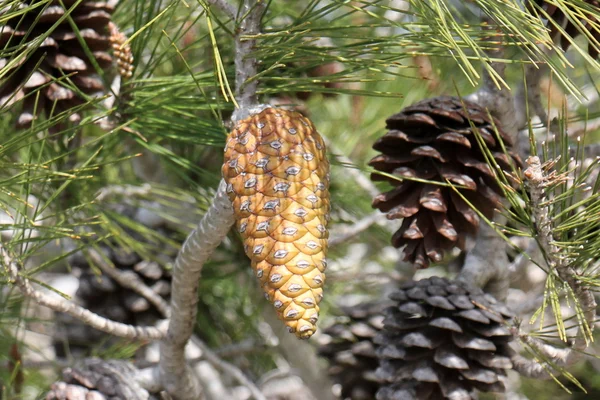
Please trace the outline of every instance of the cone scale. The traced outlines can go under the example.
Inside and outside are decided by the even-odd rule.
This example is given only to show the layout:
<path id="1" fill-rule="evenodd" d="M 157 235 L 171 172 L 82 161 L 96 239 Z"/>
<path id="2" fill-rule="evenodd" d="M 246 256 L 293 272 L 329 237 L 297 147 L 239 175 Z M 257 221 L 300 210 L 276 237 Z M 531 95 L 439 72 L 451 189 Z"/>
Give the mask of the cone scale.
<path id="1" fill-rule="evenodd" d="M 225 148 L 225 157 L 222 172 L 227 185 L 227 193 L 233 204 L 237 230 L 243 238 L 245 252 L 267 298 L 273 305 L 279 317 L 298 338 L 307 339 L 316 331 L 319 309 L 318 305 L 322 298 L 325 275 L 328 231 L 327 226 L 330 206 L 329 197 L 329 166 L 324 143 L 311 121 L 299 113 L 277 108 L 268 108 L 239 122 L 228 136 Z"/>

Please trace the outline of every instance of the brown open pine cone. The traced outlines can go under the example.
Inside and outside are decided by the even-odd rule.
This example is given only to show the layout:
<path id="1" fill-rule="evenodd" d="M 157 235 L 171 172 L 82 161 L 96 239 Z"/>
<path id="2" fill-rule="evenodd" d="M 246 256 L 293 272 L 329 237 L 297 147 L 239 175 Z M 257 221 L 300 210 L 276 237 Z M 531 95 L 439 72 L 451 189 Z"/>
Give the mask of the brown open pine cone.
<path id="1" fill-rule="evenodd" d="M 109 51 L 111 47 L 108 28 L 113 10 L 112 6 L 109 2 L 87 0 L 79 3 L 70 14 L 71 19 L 77 26 L 78 34 L 71 26 L 67 17 L 42 41 L 32 54 L 13 65 L 0 83 L 0 107 L 7 107 L 24 98 L 21 112 L 17 120 L 17 127 L 29 127 L 37 115 L 44 114 L 49 117 L 51 112 L 55 115 L 83 104 L 84 100 L 79 92 L 90 96 L 106 92 L 105 84 L 80 42 L 78 35 L 85 42 L 95 61 L 101 70 L 106 70 L 113 65 L 113 58 Z M 76 2 L 75 0 L 63 0 L 64 7 L 58 0 L 33 8 L 36 2 L 29 1 L 13 2 L 9 5 L 0 8 L 0 18 L 24 9 L 28 10 L 23 14 L 19 14 L 5 21 L 0 27 L 0 47 L 9 48 L 27 43 L 33 45 L 34 41 L 47 33 L 55 23 L 59 21 Z M 0 58 L 0 68 L 4 68 L 17 58 Z M 69 116 L 70 122 L 77 123 L 82 118 L 78 112 L 73 112 Z M 38 100 L 35 91 L 41 92 Z M 72 83 L 78 90 L 69 87 Z"/>
<path id="2" fill-rule="evenodd" d="M 420 268 L 425 268 L 432 262 L 440 262 L 445 252 L 455 247 L 464 248 L 466 236 L 477 231 L 479 220 L 478 214 L 468 205 L 467 201 L 488 218 L 492 217 L 495 209 L 499 206 L 502 192 L 496 181 L 494 171 L 488 166 L 475 134 L 477 130 L 502 170 L 509 172 L 513 163 L 520 164 L 518 156 L 512 152 L 510 139 L 482 107 L 456 97 L 445 96 L 421 101 L 406 108 L 386 121 L 389 131 L 374 144 L 373 148 L 382 153 L 371 160 L 369 164 L 379 171 L 396 176 L 397 179 L 374 172 L 371 177 L 374 181 L 387 181 L 393 185 L 394 189 L 376 196 L 372 206 L 386 213 L 389 219 L 404 219 L 401 228 L 393 235 L 392 244 L 398 248 L 404 246 L 405 260 L 413 263 Z M 459 189 L 460 196 L 453 188 L 414 180 L 410 178 L 446 184 L 446 180 L 455 185 L 464 187 Z M 507 148 L 509 157 L 503 152 L 499 138 Z M 497 128 L 499 137 L 495 133 Z"/>

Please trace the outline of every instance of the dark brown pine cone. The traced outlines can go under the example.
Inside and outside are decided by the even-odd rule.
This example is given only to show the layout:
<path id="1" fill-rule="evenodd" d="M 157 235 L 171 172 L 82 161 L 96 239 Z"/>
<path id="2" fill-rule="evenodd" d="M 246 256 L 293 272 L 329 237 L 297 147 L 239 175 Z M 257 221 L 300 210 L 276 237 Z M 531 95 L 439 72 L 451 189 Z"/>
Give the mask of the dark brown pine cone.
<path id="1" fill-rule="evenodd" d="M 375 338 L 380 365 L 377 371 L 378 378 L 386 382 L 377 394 L 377 400 L 438 400 L 442 399 L 465 400 L 474 399 L 475 390 L 486 392 L 501 392 L 505 391 L 506 370 L 512 368 L 508 344 L 512 336 L 507 326 L 511 314 L 506 307 L 478 288 L 471 288 L 462 282 L 433 277 L 417 281 L 411 281 L 402 285 L 400 290 L 389 296 L 398 304 L 387 309 L 383 332 Z"/>
<path id="2" fill-rule="evenodd" d="M 502 193 L 479 145 L 474 130 L 478 132 L 502 170 L 511 171 L 511 163 L 521 164 L 518 156 L 510 151 L 511 140 L 482 107 L 458 98 L 444 96 L 418 102 L 385 120 L 389 131 L 374 144 L 373 148 L 382 153 L 371 160 L 369 164 L 379 171 L 393 175 L 397 178 L 411 178 L 439 182 L 445 184 L 446 180 L 455 185 L 464 187 L 458 191 L 487 218 L 491 218 L 500 201 Z M 375 173 L 370 176 L 375 181 L 387 181 L 396 187 L 377 196 L 372 206 L 387 214 L 388 219 L 404 219 L 401 228 L 393 235 L 392 244 L 397 248 L 404 247 L 405 260 L 413 263 L 420 268 L 426 268 L 431 261 L 440 262 L 445 252 L 456 246 L 462 249 L 467 235 L 477 232 L 479 216 L 453 188 L 407 179 L 400 180 Z M 510 158 L 504 153 L 494 128 L 498 129 L 499 135 L 510 154 Z"/>
<path id="3" fill-rule="evenodd" d="M 590 10 L 580 9 L 570 11 L 575 12 L 583 12 L 586 16 L 587 21 L 581 18 L 579 22 L 588 30 L 591 40 L 588 36 L 588 53 L 592 58 L 596 58 L 599 54 L 598 49 L 592 44 L 592 39 L 596 41 L 600 40 L 600 32 L 592 27 L 590 22 L 597 24 L 600 13 L 600 1 L 596 0 L 585 0 L 585 3 L 589 6 Z M 576 24 L 569 20 L 566 14 L 557 5 L 551 4 L 543 0 L 533 0 L 534 3 L 543 8 L 550 18 L 554 20 L 558 25 L 562 27 L 567 35 L 574 39 L 581 34 L 580 29 Z M 550 21 L 547 26 L 550 30 L 550 35 L 552 39 L 559 39 L 563 50 L 567 50 L 570 45 L 570 41 L 568 37 L 562 34 L 558 27 Z M 545 16 L 540 13 L 543 18 Z"/>
<path id="4" fill-rule="evenodd" d="M 79 276 L 79 286 L 75 299 L 77 303 L 95 313 L 115 321 L 138 326 L 154 325 L 162 317 L 154 305 L 144 298 L 130 289 L 125 288 L 106 275 L 97 273 L 97 269 L 92 269 L 90 265 L 90 258 L 80 251 L 69 259 L 74 273 Z M 106 245 L 101 248 L 106 258 L 119 270 L 133 272 L 148 286 L 168 302 L 170 295 L 170 289 L 171 275 L 157 261 L 142 260 L 138 254 L 127 251 L 114 245 L 110 247 Z M 92 346 L 102 342 L 106 335 L 64 314 L 59 314 L 57 318 L 59 322 L 59 330 L 55 339 L 55 348 L 59 356 L 64 355 L 64 347 L 67 343 L 70 352 L 80 351 L 85 353 Z M 176 254 L 169 254 L 173 259 Z"/>
<path id="5" fill-rule="evenodd" d="M 136 370 L 131 364 L 121 361 L 108 361 L 97 359 L 86 359 L 80 368 L 67 368 L 63 370 L 63 381 L 53 383 L 46 396 L 46 400 L 146 400 L 155 398 L 137 384 L 135 378 Z"/>
<path id="6" fill-rule="evenodd" d="M 0 69 L 9 68 L 8 72 L 0 82 L 0 107 L 6 107 L 24 98 L 22 109 L 17 121 L 18 127 L 29 127 L 36 116 L 43 113 L 47 116 L 54 115 L 82 104 L 84 100 L 78 91 L 88 95 L 105 92 L 105 85 L 80 42 L 78 36 L 82 37 L 100 70 L 105 70 L 112 65 L 112 56 L 107 52 L 111 47 L 108 35 L 108 24 L 111 18 L 112 6 L 107 2 L 84 0 L 70 13 L 73 22 L 77 25 L 78 34 L 71 26 L 67 17 L 38 45 L 37 41 L 51 29 L 77 1 L 73 0 L 62 0 L 62 4 L 56 0 L 45 3 L 30 0 L 12 2 L 0 9 L 0 47 L 8 50 L 25 43 L 35 49 L 28 58 L 20 58 L 21 54 L 12 54 L 8 51 L 0 52 Z M 74 112 L 68 117 L 71 122 L 77 123 L 81 118 L 78 112 Z M 37 101 L 36 91 L 41 92 Z M 78 89 L 73 90 L 70 82 Z"/>
<path id="7" fill-rule="evenodd" d="M 383 327 L 384 310 L 391 305 L 391 301 L 382 301 L 360 304 L 353 307 L 342 307 L 346 318 L 325 329 L 319 340 L 320 344 L 318 350 L 319 354 L 327 359 L 330 365 L 328 371 L 333 381 L 341 386 L 341 399 L 346 400 L 373 400 L 380 385 L 375 375 L 378 363 L 373 340 Z"/>

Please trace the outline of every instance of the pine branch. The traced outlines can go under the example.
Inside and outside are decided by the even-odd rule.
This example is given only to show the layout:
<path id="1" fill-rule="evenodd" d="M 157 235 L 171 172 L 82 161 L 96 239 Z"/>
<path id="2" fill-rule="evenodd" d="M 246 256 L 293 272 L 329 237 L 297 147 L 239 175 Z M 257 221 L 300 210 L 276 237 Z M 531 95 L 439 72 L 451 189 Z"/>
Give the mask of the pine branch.
<path id="1" fill-rule="evenodd" d="M 506 251 L 506 242 L 495 230 L 486 223 L 480 223 L 480 225 L 474 248 L 468 253 L 460 273 L 458 279 L 474 286 L 483 288 L 497 299 L 501 301 L 505 300 L 507 296 L 510 283 L 510 271 L 508 267 L 509 263 Z"/>
<path id="2" fill-rule="evenodd" d="M 596 303 L 593 293 L 579 281 L 577 273 L 567 258 L 563 257 L 558 246 L 554 244 L 553 231 L 553 225 L 546 196 L 546 187 L 562 177 L 544 173 L 539 157 L 533 156 L 526 160 L 529 166 L 524 173 L 529 185 L 531 201 L 538 234 L 538 242 L 545 255 L 550 274 L 555 274 L 570 287 L 583 314 L 584 319 L 579 327 L 574 340 L 569 347 L 563 349 L 552 346 L 517 330 L 516 333 L 521 340 L 546 358 L 554 365 L 561 368 L 572 366 L 582 358 L 585 350 L 589 345 L 594 328 L 596 315 Z M 516 359 L 515 365 L 519 368 L 520 373 L 538 378 L 549 378 L 547 361 L 543 361 L 541 366 L 532 365 L 535 361 L 527 363 L 520 359 Z"/>
<path id="3" fill-rule="evenodd" d="M 0 254 L 2 258 L 2 262 L 8 271 L 10 278 L 19 289 L 23 295 L 30 298 L 39 304 L 58 312 L 62 312 L 71 316 L 96 329 L 115 336 L 131 339 L 146 340 L 154 340 L 161 339 L 166 335 L 163 331 L 154 327 L 140 327 L 116 322 L 98 315 L 76 304 L 59 297 L 53 297 L 37 290 L 32 286 L 28 279 L 20 275 L 18 263 L 10 256 L 4 247 L 0 247 Z"/>
<path id="4" fill-rule="evenodd" d="M 139 186 L 135 185 L 110 185 L 106 186 L 101 189 L 96 197 L 95 201 L 100 202 L 104 201 L 109 198 L 115 196 L 128 197 L 126 198 L 139 196 L 143 197 L 148 196 L 152 191 L 152 187 L 149 183 L 145 183 Z"/>
<path id="5" fill-rule="evenodd" d="M 165 389 L 179 399 L 196 399 L 200 396 L 201 390 L 192 370 L 187 366 L 184 349 L 192 335 L 196 320 L 198 297 L 198 287 L 201 273 L 204 263 L 209 259 L 213 252 L 227 234 L 234 222 L 233 211 L 231 202 L 227 196 L 225 182 L 221 181 L 211 206 L 204 216 L 195 230 L 188 236 L 177 257 L 173 271 L 171 308 L 172 312 L 166 339 L 161 342 L 161 357 L 159 365 L 161 380 Z"/>
<path id="6" fill-rule="evenodd" d="M 263 0 L 243 0 L 241 7 L 240 14 L 245 17 L 239 23 L 235 36 L 235 83 L 236 85 L 235 96 L 238 106 L 232 117 L 233 121 L 239 120 L 249 116 L 251 108 L 258 104 L 257 90 L 258 86 L 258 80 L 250 80 L 258 74 L 258 62 L 255 58 L 251 56 L 256 44 L 256 39 L 251 39 L 245 36 L 259 35 L 260 31 L 262 18 L 267 6 L 268 2 Z"/>
<path id="7" fill-rule="evenodd" d="M 235 7 L 226 0 L 207 0 L 207 3 L 214 6 L 220 10 L 227 15 L 230 19 L 235 20 L 236 18 L 237 11 Z"/>

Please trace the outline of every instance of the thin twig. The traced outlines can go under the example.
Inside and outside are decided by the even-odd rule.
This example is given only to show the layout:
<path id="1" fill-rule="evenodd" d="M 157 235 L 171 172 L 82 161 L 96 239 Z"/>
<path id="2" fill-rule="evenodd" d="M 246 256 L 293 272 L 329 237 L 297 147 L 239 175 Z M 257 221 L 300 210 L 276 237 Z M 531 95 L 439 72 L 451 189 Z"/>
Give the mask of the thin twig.
<path id="1" fill-rule="evenodd" d="M 165 388 L 170 393 L 183 400 L 199 398 L 201 390 L 186 362 L 185 358 L 184 349 L 192 334 L 196 320 L 198 297 L 198 287 L 202 268 L 213 252 L 227 234 L 234 222 L 233 210 L 231 202 L 227 196 L 225 182 L 221 181 L 218 190 L 210 207 L 195 230 L 188 236 L 177 257 L 173 271 L 171 308 L 172 314 L 166 338 L 161 343 L 160 375 Z"/>
<path id="2" fill-rule="evenodd" d="M 355 223 L 347 227 L 339 228 L 332 232 L 332 236 L 328 241 L 329 246 L 334 246 L 345 242 L 353 238 L 366 230 L 373 225 L 379 223 L 383 223 L 387 225 L 388 220 L 387 220 L 385 215 L 379 212 L 375 212 L 361 219 Z"/>
<path id="3" fill-rule="evenodd" d="M 571 288 L 583 313 L 583 324 L 587 325 L 588 333 L 583 325 L 578 328 L 575 338 L 568 348 L 557 348 L 521 332 L 517 328 L 516 333 L 522 341 L 551 361 L 554 365 L 560 368 L 571 366 L 578 362 L 584 355 L 584 351 L 589 345 L 589 338 L 594 329 L 596 314 L 596 303 L 593 293 L 578 280 L 577 273 L 572 266 L 569 260 L 561 256 L 560 248 L 554 243 L 553 232 L 553 227 L 546 196 L 546 188 L 557 178 L 545 173 L 539 157 L 533 156 L 526 160 L 529 166 L 524 173 L 530 188 L 530 196 L 537 229 L 537 236 L 538 242 L 544 253 L 551 274 L 555 274 Z M 549 378 L 549 366 L 544 362 L 537 366 L 541 362 L 531 361 L 527 363 L 518 357 L 515 364 L 521 374 L 534 377 L 538 379 Z"/>
<path id="4" fill-rule="evenodd" d="M 579 136 L 584 133 L 594 131 L 600 128 L 600 118 L 591 119 L 586 121 L 582 121 L 577 123 L 570 124 L 567 129 L 567 133 L 569 137 L 574 138 Z"/>
<path id="5" fill-rule="evenodd" d="M 4 265 L 8 270 L 10 278 L 20 290 L 22 294 L 32 299 L 37 303 L 58 312 L 62 312 L 71 316 L 96 329 L 115 336 L 131 339 L 146 340 L 154 340 L 161 339 L 165 336 L 165 332 L 154 327 L 144 327 L 134 326 L 113 321 L 96 314 L 76 304 L 57 296 L 51 296 L 37 290 L 32 286 L 28 279 L 20 275 L 18 263 L 10 256 L 4 247 L 0 246 L 0 254 Z"/>
<path id="6" fill-rule="evenodd" d="M 260 390 L 251 380 L 247 378 L 241 370 L 234 365 L 221 359 L 218 355 L 209 348 L 204 342 L 194 335 L 192 338 L 192 342 L 202 350 L 203 354 L 203 358 L 219 369 L 225 372 L 237 380 L 242 385 L 249 389 L 253 397 L 257 400 L 266 400 L 266 397 L 262 394 Z"/>
<path id="7" fill-rule="evenodd" d="M 213 5 L 217 8 L 223 12 L 230 18 L 234 21 L 236 19 L 237 9 L 231 4 L 228 1 L 224 0 L 207 0 L 208 4 Z"/>
<path id="8" fill-rule="evenodd" d="M 330 154 L 339 162 L 344 166 L 344 173 L 348 175 L 356 182 L 358 186 L 372 197 L 379 195 L 379 191 L 373 183 L 360 169 L 355 167 L 355 163 L 348 157 L 330 140 L 326 137 L 324 137 L 325 142 Z"/>
<path id="9" fill-rule="evenodd" d="M 126 271 L 120 270 L 109 264 L 104 259 L 97 251 L 92 249 L 88 252 L 91 259 L 100 270 L 114 280 L 119 283 L 120 286 L 130 289 L 150 302 L 161 314 L 164 318 L 169 318 L 170 314 L 170 308 L 167 302 L 162 297 L 149 287 L 140 279 L 139 275 L 131 271 Z"/>
<path id="10" fill-rule="evenodd" d="M 110 185 L 106 186 L 101 189 L 96 197 L 95 201 L 100 202 L 104 201 L 108 198 L 115 196 L 131 197 L 146 196 L 150 194 L 152 190 L 152 186 L 148 183 L 145 183 L 139 186 L 133 185 Z"/>

